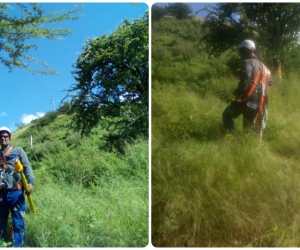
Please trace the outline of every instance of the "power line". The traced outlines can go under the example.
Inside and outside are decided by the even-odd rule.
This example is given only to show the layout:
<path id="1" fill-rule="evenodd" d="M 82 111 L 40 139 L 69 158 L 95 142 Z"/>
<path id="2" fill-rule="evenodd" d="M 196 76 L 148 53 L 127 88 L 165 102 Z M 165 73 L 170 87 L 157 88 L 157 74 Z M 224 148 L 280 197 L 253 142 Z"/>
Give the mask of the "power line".
<path id="1" fill-rule="evenodd" d="M 50 99 L 46 92 L 42 86 L 36 75 L 33 73 L 36 79 L 44 93 L 48 100 L 49 99 Z M 56 111 L 55 102 L 54 98 L 52 95 L 51 102 L 51 103 L 53 107 L 53 111 Z"/>
<path id="2" fill-rule="evenodd" d="M 34 72 L 33 74 L 35 77 L 40 86 L 44 93 L 47 98 L 48 100 L 49 98 L 46 93 L 46 92 L 42 86 L 40 82 Z"/>

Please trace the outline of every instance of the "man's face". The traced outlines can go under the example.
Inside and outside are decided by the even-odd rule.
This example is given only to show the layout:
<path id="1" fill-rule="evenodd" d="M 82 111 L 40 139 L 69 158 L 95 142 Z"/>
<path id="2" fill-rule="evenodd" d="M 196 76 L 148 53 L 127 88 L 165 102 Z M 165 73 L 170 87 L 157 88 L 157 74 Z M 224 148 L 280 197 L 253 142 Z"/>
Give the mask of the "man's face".
<path id="1" fill-rule="evenodd" d="M 0 142 L 1 146 L 3 146 L 8 145 L 10 141 L 9 134 L 6 132 L 1 132 L 0 135 Z"/>

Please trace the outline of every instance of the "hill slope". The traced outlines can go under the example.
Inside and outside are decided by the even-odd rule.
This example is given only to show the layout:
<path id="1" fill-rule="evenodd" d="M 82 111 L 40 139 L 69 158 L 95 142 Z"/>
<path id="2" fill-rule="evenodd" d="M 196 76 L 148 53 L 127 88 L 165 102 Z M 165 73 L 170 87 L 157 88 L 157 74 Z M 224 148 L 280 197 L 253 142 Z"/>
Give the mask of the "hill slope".
<path id="1" fill-rule="evenodd" d="M 148 140 L 141 138 L 126 145 L 124 155 L 106 149 L 103 137 L 106 132 L 98 128 L 94 129 L 92 134 L 88 137 L 81 138 L 78 133 L 69 130 L 68 125 L 70 121 L 70 116 L 51 112 L 44 117 L 18 130 L 12 134 L 12 145 L 23 147 L 27 153 L 35 174 L 35 187 L 32 195 L 37 215 L 32 214 L 28 206 L 26 218 L 27 234 L 27 247 L 142 247 L 148 245 Z M 33 140 L 32 148 L 30 144 L 31 135 Z"/>
<path id="2" fill-rule="evenodd" d="M 236 137 L 228 136 L 222 125 L 221 114 L 232 98 L 232 92 L 239 80 L 235 77 L 238 59 L 236 53 L 227 52 L 218 58 L 209 58 L 202 46 L 193 37 L 201 37 L 201 32 L 195 20 L 164 20 L 153 23 L 152 40 L 153 55 L 152 60 L 153 69 L 152 104 L 152 239 L 154 246 L 183 247 L 242 247 L 246 246 L 261 247 L 279 247 L 300 246 L 299 234 L 300 230 L 299 212 L 300 198 L 300 185 L 298 181 L 300 177 L 299 159 L 300 143 L 299 131 L 300 109 L 298 97 L 300 93 L 299 76 L 291 73 L 290 78 L 281 81 L 274 76 L 274 85 L 270 90 L 269 120 L 263 135 L 263 143 L 260 145 L 258 138 L 251 134 L 243 134 L 241 117 L 236 120 L 237 132 Z"/>

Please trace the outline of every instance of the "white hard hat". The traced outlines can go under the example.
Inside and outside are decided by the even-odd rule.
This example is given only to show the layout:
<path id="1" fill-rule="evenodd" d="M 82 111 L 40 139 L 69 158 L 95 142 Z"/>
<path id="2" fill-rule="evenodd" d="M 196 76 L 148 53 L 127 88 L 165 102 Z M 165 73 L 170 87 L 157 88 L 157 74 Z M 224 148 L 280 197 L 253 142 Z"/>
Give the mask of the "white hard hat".
<path id="1" fill-rule="evenodd" d="M 250 50 L 255 51 L 256 49 L 254 42 L 251 40 L 245 40 L 239 45 L 239 49 L 244 48 L 246 48 Z"/>
<path id="2" fill-rule="evenodd" d="M 8 132 L 10 136 L 11 134 L 10 129 L 6 127 L 0 127 L 0 133 L 3 132 Z"/>

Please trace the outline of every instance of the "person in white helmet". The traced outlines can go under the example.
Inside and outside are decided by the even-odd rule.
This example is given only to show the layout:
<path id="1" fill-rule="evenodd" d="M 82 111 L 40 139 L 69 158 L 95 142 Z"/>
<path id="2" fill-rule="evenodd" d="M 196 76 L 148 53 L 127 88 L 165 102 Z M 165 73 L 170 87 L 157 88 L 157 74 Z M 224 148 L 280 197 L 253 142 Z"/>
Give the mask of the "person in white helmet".
<path id="1" fill-rule="evenodd" d="M 235 128 L 234 125 L 234 119 L 238 117 L 242 114 L 243 116 L 243 125 L 244 129 L 250 129 L 254 128 L 254 124 L 255 118 L 258 112 L 259 108 L 261 92 L 261 87 L 259 84 L 253 85 L 259 70 L 261 70 L 262 64 L 259 59 L 255 54 L 256 50 L 256 47 L 254 42 L 250 40 L 244 40 L 239 46 L 239 50 L 241 58 L 243 62 L 240 72 L 240 80 L 236 89 L 233 94 L 235 95 L 235 99 L 230 105 L 226 107 L 222 115 L 223 125 L 230 133 L 234 133 Z M 270 78 L 270 82 L 267 84 L 272 85 L 272 78 Z M 253 90 L 251 89 L 252 85 L 256 87 Z"/>
<path id="2" fill-rule="evenodd" d="M 0 127 L 0 142 L 1 146 L 0 157 L 0 238 L 5 241 L 8 241 L 7 234 L 8 236 L 7 228 L 8 216 L 11 212 L 13 232 L 13 247 L 23 247 L 26 239 L 25 224 L 25 219 L 24 219 L 26 207 L 25 203 L 24 190 L 22 186 L 21 178 L 20 174 L 14 171 L 14 163 L 16 159 L 20 160 L 23 166 L 23 171 L 28 183 L 28 195 L 32 192 L 34 181 L 33 171 L 25 151 L 20 147 L 15 147 L 10 144 L 11 136 L 10 130 L 6 127 Z"/>

